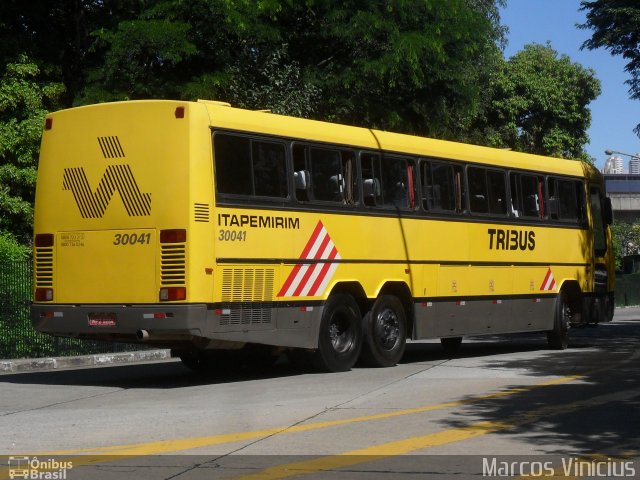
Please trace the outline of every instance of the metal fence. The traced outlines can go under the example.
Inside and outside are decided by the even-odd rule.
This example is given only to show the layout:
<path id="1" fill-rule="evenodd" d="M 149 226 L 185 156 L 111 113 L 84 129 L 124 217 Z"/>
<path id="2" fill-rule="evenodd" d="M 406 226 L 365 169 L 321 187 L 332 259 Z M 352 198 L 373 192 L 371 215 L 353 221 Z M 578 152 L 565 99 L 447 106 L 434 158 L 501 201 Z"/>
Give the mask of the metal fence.
<path id="1" fill-rule="evenodd" d="M 32 261 L 26 261 L 0 262 L 0 359 L 33 358 L 52 356 L 68 356 L 98 353 L 106 353 L 126 351 L 143 348 L 138 345 L 123 344 L 97 341 L 93 341 L 56 337 L 36 332 L 33 327 L 30 318 L 30 307 L 32 296 L 33 277 L 32 272 Z"/>

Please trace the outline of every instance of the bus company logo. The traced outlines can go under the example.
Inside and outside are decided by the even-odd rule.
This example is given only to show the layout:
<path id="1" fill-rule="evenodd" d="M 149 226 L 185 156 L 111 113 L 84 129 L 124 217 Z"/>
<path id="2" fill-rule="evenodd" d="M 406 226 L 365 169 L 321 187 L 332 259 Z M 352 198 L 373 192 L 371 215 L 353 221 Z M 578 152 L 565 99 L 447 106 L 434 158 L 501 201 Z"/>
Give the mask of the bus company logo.
<path id="1" fill-rule="evenodd" d="M 294 267 L 277 296 L 282 297 L 315 296 L 323 293 L 338 267 L 338 263 L 330 260 L 337 260 L 341 258 L 337 249 L 321 221 L 318 221 L 313 233 L 304 248 L 299 258 L 301 260 L 314 260 L 309 263 L 299 263 Z"/>
<path id="2" fill-rule="evenodd" d="M 73 461 L 60 461 L 50 458 L 42 460 L 37 457 L 31 458 L 27 456 L 8 456 L 9 479 L 56 480 L 67 480 L 67 472 L 73 468 Z"/>
<path id="3" fill-rule="evenodd" d="M 541 292 L 542 291 L 554 291 L 556 286 L 556 284 L 553 273 L 550 267 L 549 267 L 544 279 L 540 287 Z"/>
<path id="4" fill-rule="evenodd" d="M 102 218 L 115 192 L 118 192 L 129 216 L 149 216 L 151 212 L 151 194 L 141 192 L 132 171 L 130 165 L 108 165 L 95 191 L 90 187 L 84 168 L 64 168 L 63 190 L 72 192 L 74 199 L 83 218 Z"/>

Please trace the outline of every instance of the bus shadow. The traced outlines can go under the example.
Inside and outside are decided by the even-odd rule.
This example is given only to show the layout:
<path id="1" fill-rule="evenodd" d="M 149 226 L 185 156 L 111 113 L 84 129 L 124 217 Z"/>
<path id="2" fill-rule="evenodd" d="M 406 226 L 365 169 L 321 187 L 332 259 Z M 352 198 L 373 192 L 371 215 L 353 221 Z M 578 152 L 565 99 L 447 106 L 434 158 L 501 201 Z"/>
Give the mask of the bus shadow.
<path id="1" fill-rule="evenodd" d="M 266 380 L 299 375 L 305 372 L 287 363 L 285 359 L 279 359 L 276 364 L 265 368 L 240 366 L 234 367 L 227 365 L 204 372 L 195 372 L 182 365 L 178 359 L 164 362 L 86 368 L 70 370 L 58 370 L 0 375 L 0 384 L 5 383 L 41 385 L 109 387 L 127 389 L 176 389 L 207 385 Z"/>
<path id="2" fill-rule="evenodd" d="M 640 443 L 640 354 L 640 323 L 618 324 L 614 323 L 593 329 L 576 330 L 572 335 L 570 348 L 563 351 L 549 351 L 534 357 L 510 358 L 506 356 L 488 359 L 481 367 L 524 372 L 528 375 L 548 378 L 534 382 L 534 386 L 512 385 L 503 388 L 508 391 L 513 388 L 514 394 L 491 397 L 477 402 L 473 396 L 468 396 L 469 404 L 453 413 L 441 421 L 445 428 L 458 428 L 481 422 L 496 426 L 494 441 L 499 443 L 501 435 L 529 445 L 532 454 L 549 454 L 569 456 L 592 455 L 622 455 L 631 452 L 637 457 Z"/>

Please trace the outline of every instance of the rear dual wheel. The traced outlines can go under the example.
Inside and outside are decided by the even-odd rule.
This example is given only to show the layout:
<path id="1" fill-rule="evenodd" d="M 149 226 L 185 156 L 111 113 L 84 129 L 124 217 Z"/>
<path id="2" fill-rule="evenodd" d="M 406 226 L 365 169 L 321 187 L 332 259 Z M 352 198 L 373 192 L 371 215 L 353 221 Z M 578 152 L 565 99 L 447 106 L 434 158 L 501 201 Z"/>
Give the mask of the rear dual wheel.
<path id="1" fill-rule="evenodd" d="M 362 346 L 362 334 L 360 309 L 352 296 L 345 294 L 333 294 L 327 300 L 324 306 L 320 327 L 318 343 L 318 349 L 311 354 L 311 361 L 314 367 L 320 370 L 332 372 L 341 372 L 350 370 L 358 359 Z"/>
<path id="2" fill-rule="evenodd" d="M 401 359 L 405 349 L 407 334 L 406 314 L 403 305 L 397 297 L 390 295 L 381 295 L 376 300 L 372 308 L 365 316 L 363 320 L 364 339 L 361 359 L 366 365 L 377 367 L 388 367 L 396 365 Z"/>

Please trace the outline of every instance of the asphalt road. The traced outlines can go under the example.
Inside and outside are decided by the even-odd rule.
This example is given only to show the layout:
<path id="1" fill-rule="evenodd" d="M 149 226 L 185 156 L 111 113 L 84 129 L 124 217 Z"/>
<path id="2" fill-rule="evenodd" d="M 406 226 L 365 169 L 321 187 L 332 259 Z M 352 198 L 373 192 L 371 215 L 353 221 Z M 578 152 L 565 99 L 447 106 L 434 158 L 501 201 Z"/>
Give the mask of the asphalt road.
<path id="1" fill-rule="evenodd" d="M 618 309 L 612 323 L 571 331 L 571 347 L 564 351 L 549 351 L 541 333 L 466 339 L 458 356 L 449 359 L 437 342 L 411 342 L 400 365 L 386 369 L 356 368 L 347 373 L 323 374 L 297 370 L 283 358 L 271 369 L 226 370 L 204 377 L 185 369 L 179 361 L 171 360 L 119 366 L 0 375 L 0 478 L 19 477 L 28 469 L 44 478 L 146 479 L 253 478 L 365 479 L 376 478 L 514 478 L 527 473 L 554 474 L 564 478 L 640 478 L 640 308 Z"/>

